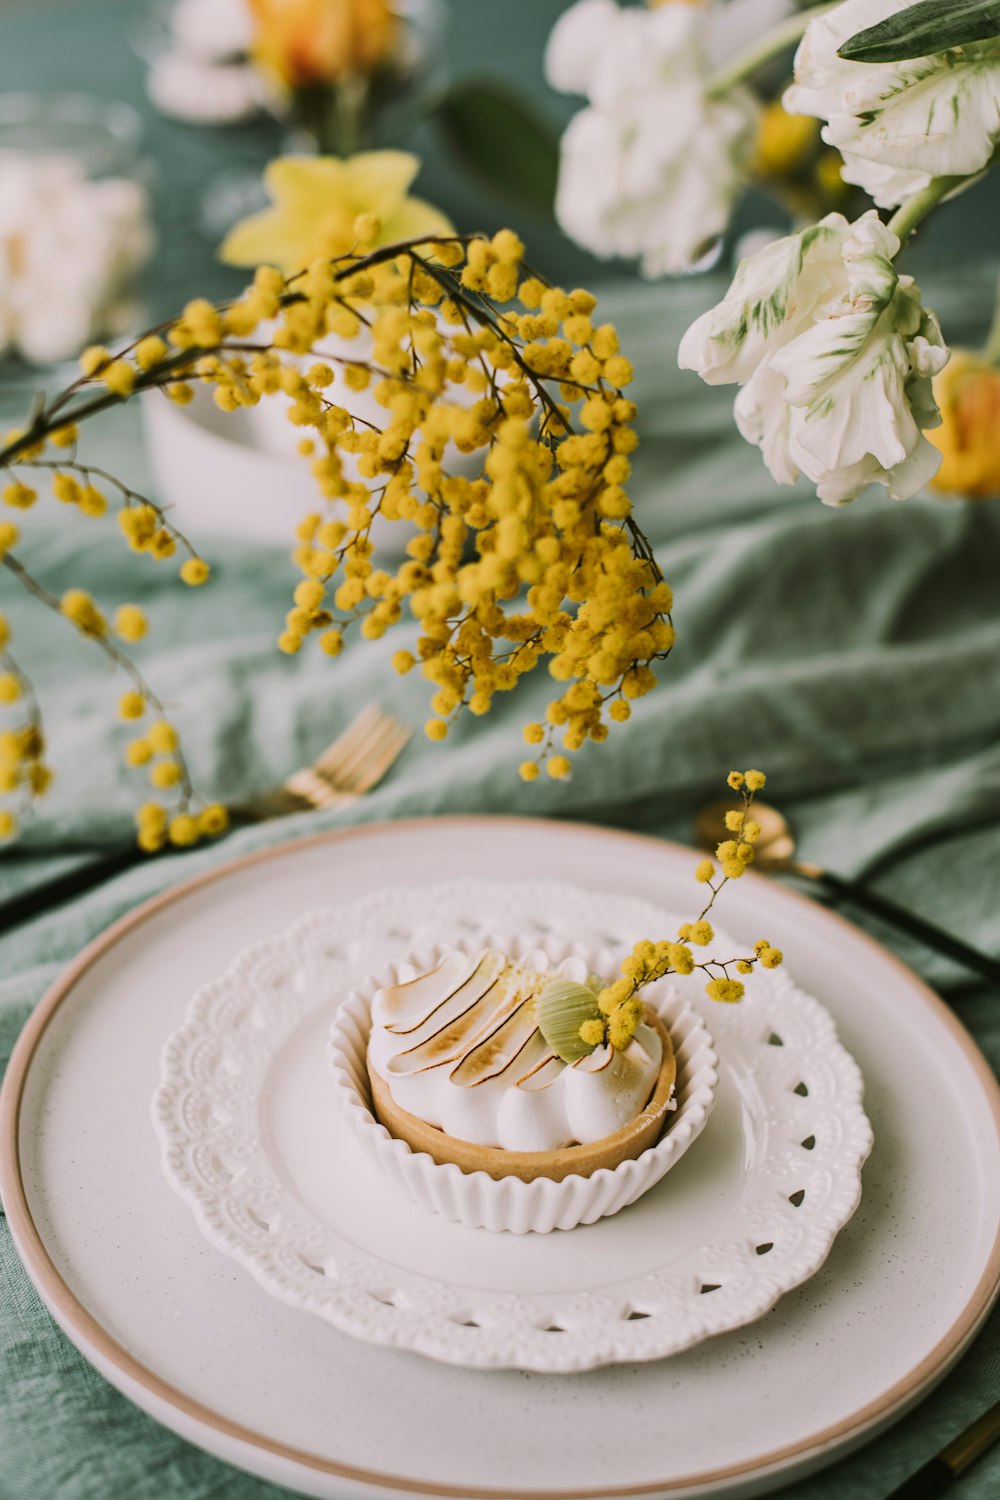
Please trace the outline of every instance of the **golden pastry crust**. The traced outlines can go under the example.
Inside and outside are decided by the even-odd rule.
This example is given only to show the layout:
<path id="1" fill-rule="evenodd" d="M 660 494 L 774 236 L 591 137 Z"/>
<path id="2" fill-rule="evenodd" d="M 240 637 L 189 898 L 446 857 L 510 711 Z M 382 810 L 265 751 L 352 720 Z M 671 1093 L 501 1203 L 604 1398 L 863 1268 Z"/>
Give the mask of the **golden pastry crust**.
<path id="1" fill-rule="evenodd" d="M 515 1152 L 459 1140 L 397 1106 L 385 1081 L 373 1069 L 369 1073 L 374 1114 L 392 1135 L 406 1142 L 413 1151 L 428 1153 L 437 1164 L 455 1163 L 463 1172 L 483 1171 L 496 1180 L 513 1175 L 526 1183 L 543 1177 L 558 1181 L 572 1174 L 587 1176 L 602 1168 L 612 1169 L 655 1145 L 664 1129 L 676 1077 L 676 1060 L 668 1030 L 655 1012 L 647 1006 L 644 1021 L 656 1030 L 662 1044 L 662 1062 L 656 1082 L 645 1108 L 621 1129 L 597 1141 L 543 1152 Z"/>

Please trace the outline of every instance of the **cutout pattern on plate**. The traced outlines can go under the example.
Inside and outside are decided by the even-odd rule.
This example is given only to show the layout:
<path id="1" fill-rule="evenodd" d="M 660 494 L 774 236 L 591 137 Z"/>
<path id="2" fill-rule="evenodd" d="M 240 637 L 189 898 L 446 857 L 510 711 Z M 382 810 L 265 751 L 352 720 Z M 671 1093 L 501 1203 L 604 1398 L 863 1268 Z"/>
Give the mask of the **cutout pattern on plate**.
<path id="1" fill-rule="evenodd" d="M 473 1290 L 402 1270 L 390 1260 L 359 1252 L 299 1202 L 269 1154 L 258 1104 L 274 1058 L 314 1010 L 366 978 L 357 955 L 377 952 L 384 967 L 410 950 L 474 933 L 522 929 L 542 920 L 553 938 L 600 931 L 616 963 L 639 937 L 675 931 L 680 918 L 643 901 L 591 893 L 552 883 L 503 884 L 478 881 L 382 892 L 344 907 L 310 914 L 282 935 L 244 950 L 227 973 L 195 994 L 185 1023 L 167 1042 L 153 1112 L 168 1180 L 190 1205 L 210 1242 L 240 1262 L 272 1294 L 358 1337 L 460 1365 L 562 1372 L 660 1358 L 752 1321 L 817 1270 L 860 1199 L 860 1169 L 872 1146 L 858 1067 L 839 1044 L 829 1013 L 781 969 L 753 974 L 743 1003 L 728 1008 L 698 1001 L 698 980 L 677 985 L 704 1012 L 715 1039 L 739 1046 L 759 1096 L 765 1142 L 751 1188 L 725 1225 L 726 1239 L 703 1245 L 681 1263 L 590 1291 L 541 1294 Z M 739 947 L 719 931 L 713 950 L 726 957 Z"/>

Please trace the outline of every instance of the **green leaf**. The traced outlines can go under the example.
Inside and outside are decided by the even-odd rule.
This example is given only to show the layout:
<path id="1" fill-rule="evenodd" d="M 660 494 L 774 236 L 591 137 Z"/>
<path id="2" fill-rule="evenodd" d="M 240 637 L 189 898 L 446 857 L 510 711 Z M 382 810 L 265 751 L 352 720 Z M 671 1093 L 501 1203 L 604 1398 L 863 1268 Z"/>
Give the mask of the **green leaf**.
<path id="1" fill-rule="evenodd" d="M 503 194 L 516 206 L 552 218 L 558 170 L 559 138 L 555 127 L 519 95 L 489 80 L 472 80 L 449 89 L 438 109 L 438 117 L 451 147 L 463 165 L 488 186 Z"/>
<path id="2" fill-rule="evenodd" d="M 838 49 L 838 55 L 847 61 L 871 63 L 897 62 L 937 54 L 972 42 L 990 39 L 1000 35 L 1000 4 L 995 0 L 920 0 L 920 2 L 895 13 L 881 22 L 854 35 Z"/>

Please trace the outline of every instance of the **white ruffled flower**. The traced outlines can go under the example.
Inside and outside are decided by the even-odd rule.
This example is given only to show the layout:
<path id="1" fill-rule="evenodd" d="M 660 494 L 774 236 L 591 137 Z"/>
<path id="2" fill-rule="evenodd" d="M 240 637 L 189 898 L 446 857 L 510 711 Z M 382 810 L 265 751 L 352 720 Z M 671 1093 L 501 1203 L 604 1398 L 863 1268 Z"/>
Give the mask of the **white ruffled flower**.
<path id="1" fill-rule="evenodd" d="M 922 306 L 920 290 L 909 276 L 898 276 L 893 261 L 900 242 L 872 210 L 853 224 L 833 213 L 811 229 L 775 242 L 741 264 L 724 300 L 694 323 L 681 341 L 680 367 L 694 369 L 710 384 L 737 383 L 743 387 L 734 406 L 737 424 L 744 437 L 761 447 L 767 467 L 779 483 L 792 483 L 802 472 L 816 485 L 821 500 L 836 505 L 849 502 L 871 483 L 883 483 L 892 499 L 910 499 L 934 476 L 942 458 L 921 431 L 941 422 L 930 381 L 949 359 L 936 318 Z"/>
<path id="2" fill-rule="evenodd" d="M 191 58 L 209 62 L 225 62 L 248 56 L 253 44 L 254 23 L 250 0 L 176 0 L 170 19 L 170 28 L 179 48 Z"/>
<path id="3" fill-rule="evenodd" d="M 147 79 L 147 94 L 155 107 L 167 116 L 190 123 L 213 125 L 236 123 L 253 118 L 267 106 L 273 94 L 264 77 L 251 60 L 254 26 L 250 0 L 176 0 L 170 20 L 173 44 L 153 57 Z"/>
<path id="4" fill-rule="evenodd" d="M 146 195 L 140 186 L 126 179 L 87 180 L 80 164 L 66 158 L 30 159 L 11 154 L 0 158 L 0 352 L 11 347 L 33 363 L 48 363 L 73 356 L 96 337 L 125 332 L 134 307 L 130 300 L 133 277 L 153 248 Z"/>
<path id="5" fill-rule="evenodd" d="M 713 44 L 716 19 L 709 7 L 670 2 L 653 8 L 621 8 L 612 0 L 582 0 L 562 15 L 550 37 L 546 55 L 547 76 L 555 88 L 584 95 L 590 103 L 572 119 L 563 137 L 555 216 L 568 236 L 600 257 L 641 257 L 643 273 L 650 277 L 689 270 L 725 231 L 753 142 L 757 106 L 750 92 L 739 88 L 716 100 L 705 91 L 708 74 L 718 50 Z M 765 0 L 770 13 L 777 0 Z M 752 0 L 756 15 L 762 0 Z"/>
<path id="6" fill-rule="evenodd" d="M 836 54 L 846 40 L 900 10 L 899 0 L 850 0 L 809 23 L 795 58 L 795 83 L 786 91 L 783 103 L 788 112 L 810 115 L 826 121 L 822 138 L 843 153 L 845 180 L 861 186 L 878 205 L 893 208 L 940 176 L 976 174 L 986 167 L 1000 138 L 1000 56 L 995 41 L 976 43 L 933 56 L 887 64 L 847 62 Z"/>
<path id="7" fill-rule="evenodd" d="M 147 76 L 147 93 L 150 100 L 159 111 L 169 117 L 191 123 L 211 125 L 238 123 L 252 118 L 261 112 L 269 96 L 264 80 L 256 68 L 246 63 L 208 63 L 179 51 L 169 51 L 156 59 Z"/>

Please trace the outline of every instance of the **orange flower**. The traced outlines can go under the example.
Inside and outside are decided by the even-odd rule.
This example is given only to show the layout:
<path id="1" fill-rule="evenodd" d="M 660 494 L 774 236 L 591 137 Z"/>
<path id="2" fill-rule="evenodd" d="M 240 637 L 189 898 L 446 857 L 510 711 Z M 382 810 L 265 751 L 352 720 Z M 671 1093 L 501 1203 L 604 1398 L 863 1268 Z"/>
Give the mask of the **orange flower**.
<path id="1" fill-rule="evenodd" d="M 1000 496 L 1000 370 L 977 354 L 955 349 L 948 364 L 934 380 L 934 390 L 942 415 L 942 425 L 925 433 L 927 437 L 943 454 L 942 464 L 930 487 L 939 492 L 975 499 L 986 499 Z"/>
<path id="2" fill-rule="evenodd" d="M 250 0 L 255 23 L 254 52 L 260 62 L 286 85 L 294 90 L 372 73 L 391 51 L 395 38 L 397 18 L 388 0 Z"/>

